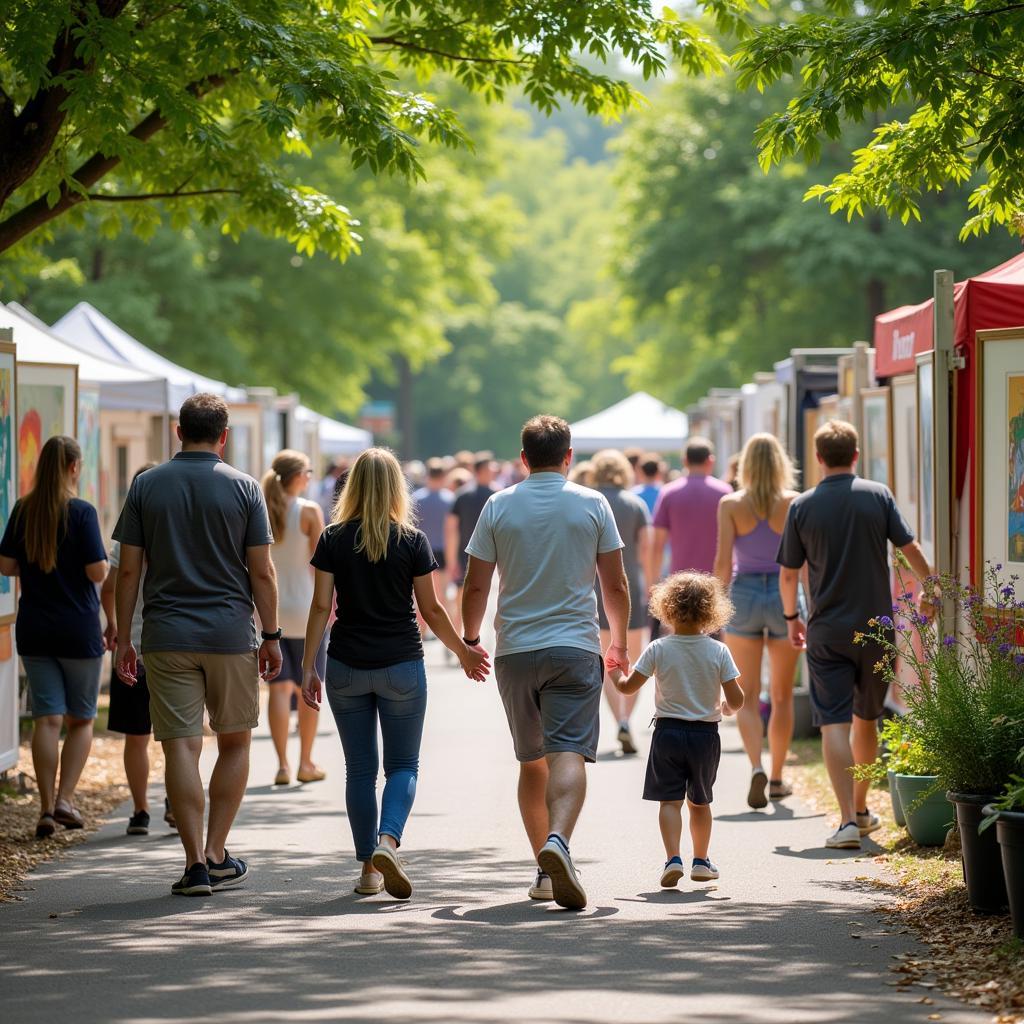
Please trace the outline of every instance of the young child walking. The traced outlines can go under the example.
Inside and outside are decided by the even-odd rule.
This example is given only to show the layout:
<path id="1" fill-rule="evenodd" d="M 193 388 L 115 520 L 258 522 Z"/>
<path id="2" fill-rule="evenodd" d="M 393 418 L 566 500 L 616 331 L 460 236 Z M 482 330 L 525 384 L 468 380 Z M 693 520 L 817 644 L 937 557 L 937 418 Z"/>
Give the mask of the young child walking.
<path id="1" fill-rule="evenodd" d="M 673 633 L 652 641 L 644 650 L 627 680 L 620 671 L 611 677 L 621 694 L 637 693 L 652 675 L 655 679 L 656 722 L 647 768 L 643 799 L 660 802 L 659 823 L 667 858 L 661 879 L 661 887 L 673 888 L 686 873 L 680 853 L 683 803 L 687 803 L 693 850 L 690 878 L 695 881 L 717 880 L 719 872 L 708 856 L 713 819 L 710 806 L 721 753 L 718 724 L 723 714 L 732 715 L 743 705 L 743 694 L 738 684 L 739 672 L 727 647 L 710 636 L 727 624 L 734 610 L 720 581 L 711 574 L 684 572 L 674 574 L 652 590 L 650 614 L 671 627 Z"/>

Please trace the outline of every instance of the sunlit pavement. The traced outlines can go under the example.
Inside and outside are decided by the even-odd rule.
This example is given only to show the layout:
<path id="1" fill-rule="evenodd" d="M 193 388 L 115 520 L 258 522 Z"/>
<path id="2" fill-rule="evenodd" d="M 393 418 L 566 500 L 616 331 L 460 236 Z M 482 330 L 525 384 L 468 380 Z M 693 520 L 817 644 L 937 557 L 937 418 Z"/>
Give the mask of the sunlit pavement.
<path id="1" fill-rule="evenodd" d="M 416 889 L 409 904 L 352 895 L 356 866 L 343 807 L 343 760 L 331 718 L 325 713 L 315 752 L 328 780 L 282 790 L 271 786 L 276 764 L 264 727 L 254 742 L 250 788 L 229 848 L 252 863 L 251 883 L 208 899 L 175 898 L 168 893 L 182 862 L 179 841 L 160 827 L 147 837 L 126 837 L 124 808 L 89 842 L 32 875 L 23 902 L 0 905 L 0 1019 L 6 1024 L 47 1021 L 261 1021 L 552 1022 L 563 1024 L 690 1021 L 869 1022 L 915 1021 L 980 1022 L 989 1018 L 920 987 L 897 993 L 888 970 L 893 955 L 911 948 L 909 936 L 888 933 L 886 920 L 872 911 L 881 897 L 866 880 L 882 871 L 868 858 L 820 848 L 829 823 L 791 799 L 762 813 L 745 809 L 747 769 L 733 725 L 725 727 L 712 854 L 723 874 L 716 886 L 682 882 L 677 892 L 658 889 L 662 855 L 654 805 L 640 800 L 652 699 L 644 693 L 634 720 L 643 755 L 625 760 L 615 755 L 613 722 L 605 718 L 600 762 L 591 768 L 588 803 L 572 845 L 592 904 L 579 915 L 526 899 L 532 868 L 515 806 L 515 766 L 500 704 L 492 684 L 473 684 L 445 663 L 438 642 L 428 644 L 430 701 L 417 802 L 403 848 Z"/>

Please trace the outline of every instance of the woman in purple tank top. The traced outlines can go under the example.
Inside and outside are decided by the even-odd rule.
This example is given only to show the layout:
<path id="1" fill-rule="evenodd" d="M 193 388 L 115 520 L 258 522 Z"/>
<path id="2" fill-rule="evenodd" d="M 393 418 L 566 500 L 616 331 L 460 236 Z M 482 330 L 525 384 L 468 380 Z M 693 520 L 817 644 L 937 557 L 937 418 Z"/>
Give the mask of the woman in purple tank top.
<path id="1" fill-rule="evenodd" d="M 776 561 L 780 538 L 791 502 L 795 496 L 793 464 L 776 438 L 769 434 L 756 434 L 746 444 L 741 455 L 739 470 L 740 490 L 721 499 L 718 514 L 718 546 L 714 572 L 729 590 L 736 611 L 725 632 L 725 641 L 741 673 L 740 682 L 746 700 L 736 719 L 752 769 L 747 801 L 752 808 L 760 808 L 793 792 L 781 776 L 793 731 L 793 684 L 799 652 L 790 644 L 778 584 L 779 565 Z M 760 697 L 764 652 L 769 656 L 771 714 L 768 727 L 771 775 L 763 768 Z"/>

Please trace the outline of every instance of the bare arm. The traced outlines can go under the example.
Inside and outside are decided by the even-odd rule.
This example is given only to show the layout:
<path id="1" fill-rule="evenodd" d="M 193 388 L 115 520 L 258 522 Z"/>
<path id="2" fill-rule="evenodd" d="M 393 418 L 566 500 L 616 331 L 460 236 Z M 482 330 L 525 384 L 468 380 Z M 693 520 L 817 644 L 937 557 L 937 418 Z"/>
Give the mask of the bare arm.
<path id="1" fill-rule="evenodd" d="M 933 573 L 927 561 L 918 542 L 914 541 L 898 549 L 905 556 L 913 574 L 922 582 Z"/>
<path id="2" fill-rule="evenodd" d="M 414 577 L 413 584 L 417 606 L 423 619 L 442 643 L 458 657 L 468 677 L 481 681 L 486 678 L 489 663 L 487 654 L 478 645 L 473 648 L 468 647 L 458 635 L 444 606 L 437 593 L 436 573 L 432 572 L 425 575 Z"/>
<path id="3" fill-rule="evenodd" d="M 276 574 L 270 552 L 270 544 L 251 546 L 246 549 L 248 573 L 255 606 L 264 632 L 273 633 L 278 629 L 278 599 Z M 282 665 L 282 659 L 279 641 L 265 641 L 261 643 L 258 656 L 261 676 L 268 682 L 277 677 Z"/>
<path id="4" fill-rule="evenodd" d="M 137 654 L 131 642 L 131 625 L 137 603 L 144 558 L 144 552 L 142 547 L 121 543 L 119 567 L 115 575 L 115 608 L 118 640 L 114 657 L 114 663 L 120 679 L 131 686 L 136 681 L 137 669 Z"/>
<path id="5" fill-rule="evenodd" d="M 310 555 L 314 553 L 325 526 L 324 516 L 319 504 L 313 503 L 303 507 L 300 523 L 303 532 L 307 535 Z"/>
<path id="6" fill-rule="evenodd" d="M 718 531 L 717 548 L 714 566 L 714 573 L 724 587 L 728 589 L 732 582 L 733 568 L 733 550 L 736 534 L 735 524 L 731 511 L 733 503 L 729 496 L 724 496 L 719 503 L 717 515 Z"/>
<path id="7" fill-rule="evenodd" d="M 616 669 L 609 675 L 618 692 L 628 695 L 638 692 L 647 681 L 649 677 L 635 670 L 627 677 L 619 670 Z"/>
<path id="8" fill-rule="evenodd" d="M 669 532 L 667 528 L 655 526 L 653 530 L 653 539 L 650 550 L 650 558 L 648 568 L 648 586 L 652 587 L 660 581 L 666 545 L 669 539 Z"/>
<path id="9" fill-rule="evenodd" d="M 6 556 L 0 556 L 0 574 L 11 577 L 20 576 L 20 568 L 17 560 Z"/>
<path id="10" fill-rule="evenodd" d="M 309 612 L 304 643 L 302 693 L 303 699 L 308 706 L 319 709 L 322 697 L 322 681 L 316 673 L 316 656 L 330 617 L 334 591 L 334 575 L 316 568 L 314 582 L 314 591 Z"/>
<path id="11" fill-rule="evenodd" d="M 117 568 L 112 567 L 103 583 L 100 594 L 100 599 L 106 622 L 104 633 L 104 640 L 107 650 L 114 650 L 117 640 L 115 594 L 115 589 L 118 572 Z"/>
<path id="12" fill-rule="evenodd" d="M 798 587 L 800 579 L 800 570 L 782 567 L 779 576 L 779 588 L 782 601 L 784 615 L 790 616 L 795 614 L 799 611 L 798 600 Z M 801 649 L 806 645 L 806 624 L 799 618 L 787 620 L 790 640 L 794 647 Z"/>
<path id="13" fill-rule="evenodd" d="M 640 528 L 637 537 L 637 561 L 643 572 L 649 588 L 653 583 L 648 573 L 651 558 L 651 551 L 653 543 L 653 530 L 651 526 L 645 525 Z"/>
<path id="14" fill-rule="evenodd" d="M 450 579 L 455 579 L 459 564 L 458 556 L 459 538 L 459 519 L 454 513 L 447 513 L 445 520 L 444 532 L 445 536 L 445 554 L 447 570 Z"/>
<path id="15" fill-rule="evenodd" d="M 90 581 L 98 585 L 104 583 L 108 574 L 109 565 L 106 559 L 84 565 L 86 575 Z"/>
<path id="16" fill-rule="evenodd" d="M 605 659 L 608 670 L 618 668 L 627 673 L 630 667 L 626 646 L 630 607 L 629 585 L 624 567 L 622 549 L 597 554 L 597 571 L 605 611 L 609 624 L 611 640 Z"/>
<path id="17" fill-rule="evenodd" d="M 744 697 L 738 678 L 722 682 L 723 692 L 726 698 L 726 703 L 722 708 L 722 713 L 726 715 L 732 715 L 744 706 Z"/>
<path id="18" fill-rule="evenodd" d="M 469 565 L 463 590 L 462 601 L 462 612 L 464 635 L 468 637 L 479 637 L 495 568 L 495 563 L 487 562 L 470 555 Z"/>

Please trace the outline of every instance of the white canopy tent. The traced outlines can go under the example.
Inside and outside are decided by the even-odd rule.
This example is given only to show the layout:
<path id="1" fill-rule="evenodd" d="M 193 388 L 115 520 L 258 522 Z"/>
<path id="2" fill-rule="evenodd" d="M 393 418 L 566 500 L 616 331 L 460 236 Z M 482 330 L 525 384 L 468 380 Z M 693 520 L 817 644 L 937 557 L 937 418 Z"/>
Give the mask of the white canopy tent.
<path id="1" fill-rule="evenodd" d="M 571 425 L 574 451 L 583 454 L 593 453 L 605 448 L 618 448 L 636 447 L 660 453 L 679 452 L 688 433 L 688 422 L 686 414 L 643 392 L 639 392 L 602 411 Z"/>
<path id="2" fill-rule="evenodd" d="M 305 421 L 314 420 L 318 422 L 321 454 L 331 456 L 358 454 L 373 445 L 373 437 L 371 432 L 324 416 L 305 406 L 301 405 L 296 408 L 296 418 Z"/>
<path id="3" fill-rule="evenodd" d="M 165 411 L 176 413 L 182 402 L 193 394 L 205 391 L 220 395 L 230 404 L 241 404 L 247 401 L 245 390 L 205 376 L 176 364 L 155 352 L 130 335 L 89 303 L 80 302 L 54 324 L 52 330 L 78 348 L 103 359 L 115 361 L 166 381 Z"/>

